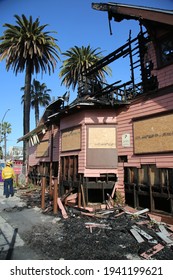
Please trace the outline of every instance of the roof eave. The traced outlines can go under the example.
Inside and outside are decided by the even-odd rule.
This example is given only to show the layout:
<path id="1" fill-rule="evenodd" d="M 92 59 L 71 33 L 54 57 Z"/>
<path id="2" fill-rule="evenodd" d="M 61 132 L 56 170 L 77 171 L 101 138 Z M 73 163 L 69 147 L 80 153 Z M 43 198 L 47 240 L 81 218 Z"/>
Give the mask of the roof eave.
<path id="1" fill-rule="evenodd" d="M 113 17 L 115 21 L 121 21 L 125 19 L 132 19 L 137 20 L 143 23 L 146 21 L 149 21 L 156 22 L 169 25 L 173 25 L 173 11 L 161 9 L 158 9 L 146 7 L 131 5 L 122 4 L 116 3 L 92 3 L 92 8 L 96 10 L 102 11 L 106 11 L 108 12 L 110 17 Z"/>
<path id="2" fill-rule="evenodd" d="M 36 128 L 24 135 L 18 139 L 17 138 L 17 143 L 23 141 L 24 141 L 30 138 L 31 136 L 36 134 L 42 131 L 45 126 L 46 125 L 42 124 L 36 127 Z"/>

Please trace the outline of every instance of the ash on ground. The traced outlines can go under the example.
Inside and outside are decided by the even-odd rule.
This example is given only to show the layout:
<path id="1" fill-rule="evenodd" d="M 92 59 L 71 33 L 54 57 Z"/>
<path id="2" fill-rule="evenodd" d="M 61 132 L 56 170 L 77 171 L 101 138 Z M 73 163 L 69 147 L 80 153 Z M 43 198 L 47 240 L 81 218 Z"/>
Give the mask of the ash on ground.
<path id="1" fill-rule="evenodd" d="M 135 239 L 130 230 L 136 223 L 141 222 L 141 218 L 133 218 L 130 216 L 125 214 L 115 218 L 115 214 L 114 212 L 107 217 L 102 219 L 93 217 L 89 217 L 79 214 L 75 214 L 69 209 L 68 214 L 68 218 L 64 220 L 61 216 L 52 217 L 52 225 L 48 224 L 34 226 L 30 231 L 27 231 L 23 237 L 27 244 L 32 247 L 35 251 L 43 256 L 43 259 L 55 259 L 78 260 L 141 260 L 146 258 L 141 257 L 141 254 L 149 250 L 149 254 L 154 254 L 148 259 L 163 260 L 161 259 L 173 260 L 173 246 L 165 244 L 157 235 L 156 233 L 158 229 L 156 225 L 149 222 L 149 228 L 147 223 L 139 227 L 154 238 L 147 241 L 144 237 L 144 241 L 140 243 Z M 153 247 L 157 244 L 163 245 L 163 249 L 155 253 Z"/>

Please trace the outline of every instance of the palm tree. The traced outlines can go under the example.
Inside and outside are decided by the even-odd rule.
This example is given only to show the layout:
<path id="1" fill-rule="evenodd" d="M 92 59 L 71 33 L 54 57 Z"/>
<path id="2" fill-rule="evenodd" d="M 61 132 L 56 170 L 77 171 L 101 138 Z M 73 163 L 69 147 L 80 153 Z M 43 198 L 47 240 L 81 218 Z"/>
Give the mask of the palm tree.
<path id="1" fill-rule="evenodd" d="M 1 137 L 2 135 L 1 141 L 4 141 L 4 159 L 6 162 L 7 148 L 7 144 L 6 146 L 7 140 L 7 134 L 10 134 L 12 130 L 11 128 L 11 124 L 7 122 L 3 122 L 1 125 Z"/>
<path id="2" fill-rule="evenodd" d="M 25 80 L 24 103 L 24 112 L 23 131 L 24 135 L 29 132 L 30 128 L 30 117 L 31 95 L 31 78 L 34 73 L 49 73 L 54 72 L 56 66 L 57 60 L 60 60 L 58 53 L 60 49 L 56 43 L 56 39 L 54 37 L 50 36 L 50 32 L 45 32 L 44 30 L 47 24 L 41 26 L 38 17 L 34 22 L 31 15 L 28 20 L 23 14 L 21 17 L 15 14 L 16 24 L 17 25 L 13 25 L 6 23 L 3 25 L 6 29 L 3 36 L 0 37 L 0 41 L 2 41 L 0 44 L 0 60 L 6 59 L 6 66 L 7 72 L 11 67 L 16 75 L 20 72 L 25 71 Z M 28 142 L 24 141 L 24 163 L 25 165 L 27 147 L 27 143 Z"/>
<path id="3" fill-rule="evenodd" d="M 39 120 L 39 106 L 44 106 L 42 107 L 48 106 L 51 100 L 51 98 L 49 94 L 50 91 L 51 93 L 51 90 L 47 88 L 47 87 L 45 83 L 40 84 L 40 82 L 34 79 L 33 82 L 33 84 L 31 86 L 31 106 L 35 111 L 35 123 L 37 127 Z M 24 94 L 22 97 L 22 103 L 24 103 Z M 24 91 L 25 87 L 22 87 L 21 90 Z"/>
<path id="4" fill-rule="evenodd" d="M 93 65 L 97 62 L 102 58 L 103 58 L 102 53 L 99 49 L 100 48 L 92 49 L 89 44 L 87 47 L 82 46 L 81 48 L 76 46 L 71 48 L 64 53 L 61 54 L 66 57 L 68 58 L 63 61 L 63 65 L 61 66 L 61 70 L 58 77 L 62 78 L 62 84 L 64 84 L 68 89 L 71 85 L 73 90 L 75 90 L 76 86 L 78 86 L 78 91 L 79 93 L 79 88 L 81 88 L 88 84 L 92 83 L 92 81 L 99 82 L 105 82 L 106 80 L 106 75 L 111 75 L 111 69 L 107 66 L 103 67 L 103 68 L 96 71 L 90 78 L 86 78 L 85 73 L 88 68 Z"/>

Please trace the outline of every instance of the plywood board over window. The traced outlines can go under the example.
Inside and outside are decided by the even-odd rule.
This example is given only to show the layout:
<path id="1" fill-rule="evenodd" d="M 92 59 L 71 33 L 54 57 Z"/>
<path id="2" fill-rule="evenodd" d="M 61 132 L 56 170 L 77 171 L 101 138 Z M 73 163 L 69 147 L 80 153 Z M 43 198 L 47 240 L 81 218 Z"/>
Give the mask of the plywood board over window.
<path id="1" fill-rule="evenodd" d="M 62 131 L 62 143 L 61 150 L 62 152 L 69 151 L 77 150 L 81 149 L 81 131 L 80 127 L 76 127 L 78 128 L 72 128 L 68 130 L 64 131 Z"/>
<path id="2" fill-rule="evenodd" d="M 49 141 L 42 141 L 44 142 L 40 142 L 37 146 L 36 153 L 36 157 L 45 157 L 49 156 Z"/>
<path id="3" fill-rule="evenodd" d="M 88 138 L 87 145 L 87 167 L 90 168 L 115 168 L 117 165 L 117 159 L 116 138 L 116 127 L 112 125 L 95 125 L 93 126 L 88 126 L 87 131 Z"/>
<path id="4" fill-rule="evenodd" d="M 135 120 L 133 124 L 134 132 L 134 153 L 136 154 L 147 153 L 156 153 L 173 151 L 173 113 L 169 113 L 171 114 L 160 115 L 141 120 L 136 121 Z"/>

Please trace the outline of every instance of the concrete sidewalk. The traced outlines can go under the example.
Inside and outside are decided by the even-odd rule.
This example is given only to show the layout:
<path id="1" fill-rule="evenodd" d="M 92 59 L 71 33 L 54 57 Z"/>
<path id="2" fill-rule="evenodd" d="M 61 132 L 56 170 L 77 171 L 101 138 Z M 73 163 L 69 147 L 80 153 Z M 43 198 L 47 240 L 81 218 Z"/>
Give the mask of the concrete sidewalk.
<path id="1" fill-rule="evenodd" d="M 33 208 L 29 209 L 26 207 L 26 203 L 21 199 L 16 192 L 13 197 L 6 198 L 3 194 L 3 183 L 0 183 L 0 260 L 10 259 L 13 260 L 25 260 L 32 259 L 36 260 L 38 259 L 43 259 L 38 255 L 26 245 L 21 236 L 24 233 L 28 230 L 30 230 L 32 226 L 42 223 L 46 222 L 52 222 L 52 217 L 46 216 L 41 213 L 41 209 L 37 208 Z"/>
<path id="2" fill-rule="evenodd" d="M 12 208 L 16 206 L 20 207 L 24 207 L 26 204 L 20 199 L 21 198 L 17 196 L 16 191 L 13 197 L 6 198 L 3 194 L 3 183 L 0 183 L 0 213 L 5 209 Z"/>
<path id="3" fill-rule="evenodd" d="M 4 251 L 8 251 L 12 246 L 13 244 L 13 248 L 15 247 L 19 247 L 24 245 L 24 241 L 22 240 L 17 232 L 16 228 L 15 230 L 0 214 L 0 252 Z M 9 198 L 5 198 L 5 196 L 3 196 L 3 183 L 0 183 L 0 213 L 5 209 L 11 208 L 17 205 L 19 205 L 21 206 L 25 204 L 15 195 L 14 196 Z"/>

